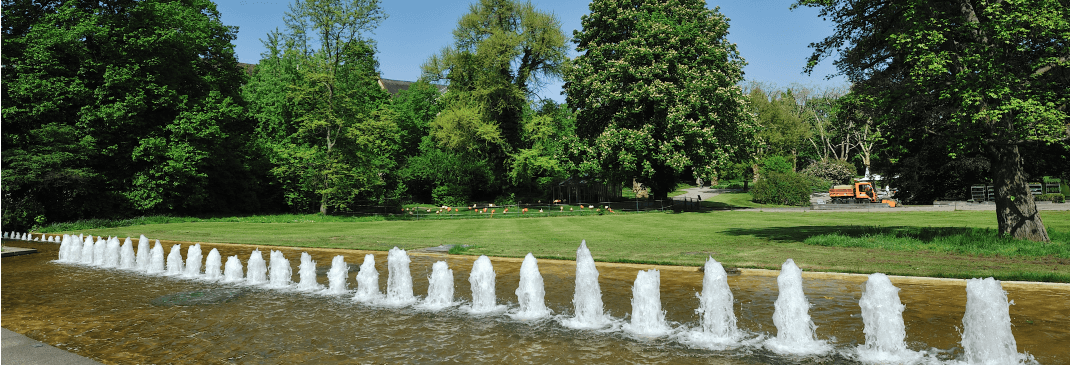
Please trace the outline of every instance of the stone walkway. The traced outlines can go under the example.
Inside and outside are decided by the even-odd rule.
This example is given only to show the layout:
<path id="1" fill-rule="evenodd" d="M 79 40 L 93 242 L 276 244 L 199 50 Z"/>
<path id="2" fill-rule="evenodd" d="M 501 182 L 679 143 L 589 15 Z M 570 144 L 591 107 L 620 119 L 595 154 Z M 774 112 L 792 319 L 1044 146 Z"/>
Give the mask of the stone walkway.
<path id="1" fill-rule="evenodd" d="M 4 365 L 98 365 L 102 363 L 34 340 L 5 328 L 0 328 L 1 335 L 0 340 L 0 346 L 2 346 L 2 353 L 0 359 Z"/>

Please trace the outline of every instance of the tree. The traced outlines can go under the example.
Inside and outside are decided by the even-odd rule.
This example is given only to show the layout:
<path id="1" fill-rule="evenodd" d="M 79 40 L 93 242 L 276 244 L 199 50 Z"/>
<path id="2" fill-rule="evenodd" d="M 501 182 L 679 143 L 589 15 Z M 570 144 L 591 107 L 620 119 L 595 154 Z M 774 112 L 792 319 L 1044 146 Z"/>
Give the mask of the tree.
<path id="1" fill-rule="evenodd" d="M 387 93 L 378 87 L 374 43 L 363 37 L 385 18 L 377 0 L 295 0 L 286 14 L 287 33 L 271 32 L 264 44 L 268 48 L 252 80 L 245 88 L 250 101 L 250 111 L 260 119 L 260 138 L 270 151 L 275 166 L 272 171 L 283 189 L 288 204 L 300 210 L 316 205 L 320 214 L 327 214 L 329 208 L 341 209 L 362 201 L 381 202 L 386 184 L 385 173 L 394 169 L 394 155 L 397 151 L 399 134 L 395 113 L 387 107 Z"/>
<path id="2" fill-rule="evenodd" d="M 690 168 L 696 176 L 711 181 L 734 160 L 739 161 L 750 150 L 757 128 L 742 91 L 736 84 L 742 80 L 743 63 L 734 44 L 727 40 L 728 24 L 726 18 L 716 10 L 707 9 L 703 0 L 660 1 L 627 0 L 594 0 L 589 7 L 592 13 L 582 18 L 583 30 L 573 33 L 579 54 L 566 76 L 567 104 L 575 111 L 578 136 L 588 141 L 589 159 L 586 169 L 601 171 L 604 178 L 617 181 L 629 181 L 634 177 L 652 188 L 656 198 L 665 199 L 675 187 L 677 174 Z"/>
<path id="3" fill-rule="evenodd" d="M 525 145 L 523 127 L 524 110 L 530 99 L 545 81 L 559 77 L 567 56 L 566 37 L 560 28 L 560 22 L 554 15 L 537 10 L 530 2 L 519 2 L 515 0 L 482 0 L 470 6 L 470 11 L 462 17 L 453 33 L 456 43 L 433 56 L 422 66 L 424 80 L 447 83 L 449 89 L 440 101 L 442 111 L 431 124 L 431 135 L 445 151 L 467 155 L 467 159 L 486 160 L 503 183 L 510 169 L 509 162 Z M 464 179 L 450 178 L 441 181 L 459 181 Z"/>
<path id="4" fill-rule="evenodd" d="M 796 98 L 791 89 L 778 92 L 772 90 L 768 93 L 760 87 L 753 87 L 748 96 L 748 100 L 757 117 L 757 123 L 762 127 L 758 135 L 765 147 L 758 155 L 767 155 L 791 156 L 793 170 L 797 166 L 799 151 L 810 136 L 811 132 L 810 126 L 806 121 L 800 107 L 796 102 Z"/>
<path id="5" fill-rule="evenodd" d="M 819 7 L 821 17 L 830 18 L 837 26 L 834 34 L 810 46 L 815 49 L 807 67 L 808 73 L 819 60 L 838 52 L 837 68 L 855 84 L 855 92 L 872 97 L 875 118 L 889 131 L 889 144 L 934 138 L 947 139 L 945 154 L 954 156 L 981 149 L 990 164 L 996 191 L 997 220 L 1000 233 L 1024 240 L 1049 241 L 1047 233 L 1026 183 L 1020 146 L 1032 143 L 1065 144 L 1070 134 L 1066 109 L 1070 96 L 1070 62 L 1067 51 L 1070 40 L 1070 6 L 1057 0 L 976 1 L 964 0 L 943 2 L 909 1 L 885 2 L 880 1 L 802 0 L 792 6 Z"/>
<path id="6" fill-rule="evenodd" d="M 243 106 L 238 90 L 245 76 L 238 66 L 233 51 L 236 28 L 223 25 L 215 5 L 209 0 L 171 1 L 157 0 L 55 1 L 3 1 L 3 225 L 26 228 L 29 223 L 140 213 L 224 211 L 231 207 L 256 209 L 257 203 L 246 163 L 248 125 L 243 120 Z"/>

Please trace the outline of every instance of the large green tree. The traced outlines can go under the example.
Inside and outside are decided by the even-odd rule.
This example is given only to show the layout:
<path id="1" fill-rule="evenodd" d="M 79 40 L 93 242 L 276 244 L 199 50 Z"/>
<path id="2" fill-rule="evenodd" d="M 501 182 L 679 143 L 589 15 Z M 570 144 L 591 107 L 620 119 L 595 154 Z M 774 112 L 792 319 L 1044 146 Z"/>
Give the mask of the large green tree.
<path id="1" fill-rule="evenodd" d="M 655 197 L 663 199 L 674 189 L 678 174 L 690 168 L 696 176 L 709 180 L 750 149 L 757 126 L 747 107 L 746 97 L 737 85 L 742 79 L 744 62 L 733 43 L 727 40 L 728 20 L 716 10 L 707 9 L 704 0 L 594 0 L 589 6 L 591 13 L 582 18 L 583 29 L 573 35 L 579 53 L 566 77 L 567 103 L 576 113 L 578 135 L 588 141 L 589 161 L 587 169 L 601 171 L 606 179 L 628 181 L 634 178 L 652 187 Z"/>
<path id="2" fill-rule="evenodd" d="M 264 42 L 267 49 L 251 81 L 245 88 L 251 111 L 259 121 L 260 140 L 267 149 L 274 165 L 272 172 L 284 192 L 287 203 L 296 210 L 307 210 L 314 206 L 323 215 L 330 209 L 345 209 L 361 202 L 382 203 L 387 189 L 385 174 L 393 169 L 399 134 L 395 113 L 386 106 L 388 94 L 379 87 L 374 44 L 364 36 L 376 27 L 385 16 L 376 0 L 295 0 L 284 18 L 287 27 L 285 32 L 272 32 Z"/>
<path id="3" fill-rule="evenodd" d="M 39 222 L 151 212 L 193 213 L 214 210 L 257 208 L 251 179 L 245 173 L 247 124 L 242 121 L 243 108 L 238 90 L 245 76 L 235 60 L 232 42 L 238 29 L 223 25 L 215 5 L 209 0 L 172 1 L 168 0 L 41 1 L 7 0 L 3 2 L 3 214 L 5 228 Z"/>
<path id="4" fill-rule="evenodd" d="M 530 140 L 525 140 L 524 123 L 525 110 L 535 94 L 545 82 L 560 76 L 567 58 L 566 37 L 560 27 L 560 21 L 552 14 L 540 11 L 530 3 L 513 0 L 480 0 L 470 6 L 470 11 L 462 17 L 453 33 L 456 42 L 430 58 L 423 66 L 424 80 L 448 84 L 448 90 L 439 102 L 443 110 L 430 125 L 430 134 L 444 152 L 464 155 L 460 160 L 485 161 L 500 182 L 511 181 L 504 178 L 512 169 L 511 160 L 526 159 L 531 154 L 520 151 L 531 147 Z M 503 193 L 505 185 L 496 189 L 487 193 Z M 458 174 L 469 170 L 457 168 Z M 453 178 L 441 181 L 461 181 Z"/>
<path id="5" fill-rule="evenodd" d="M 1003 235 L 1048 242 L 1048 236 L 1027 185 L 1022 160 L 1044 156 L 1023 156 L 1021 146 L 1033 144 L 1065 144 L 1070 136 L 1070 125 L 1066 111 L 1070 96 L 1070 5 L 1060 0 L 952 1 L 801 0 L 795 6 L 818 7 L 822 16 L 837 24 L 834 34 L 810 46 L 815 49 L 808 66 L 808 72 L 820 59 L 836 54 L 838 70 L 856 84 L 853 93 L 871 96 L 872 116 L 883 125 L 890 146 L 926 146 L 916 141 L 938 139 L 946 154 L 953 158 L 981 151 L 991 165 L 991 178 L 997 190 L 996 202 L 998 228 Z M 907 154 L 917 151 L 913 149 L 900 149 Z"/>

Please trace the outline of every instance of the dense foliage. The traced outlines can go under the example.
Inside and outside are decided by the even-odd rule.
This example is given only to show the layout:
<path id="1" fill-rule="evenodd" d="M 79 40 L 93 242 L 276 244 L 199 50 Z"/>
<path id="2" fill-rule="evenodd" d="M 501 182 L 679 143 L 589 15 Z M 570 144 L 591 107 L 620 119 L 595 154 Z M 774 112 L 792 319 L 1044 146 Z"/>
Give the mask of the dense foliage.
<path id="1" fill-rule="evenodd" d="M 765 171 L 755 183 L 751 191 L 755 202 L 766 204 L 785 205 L 804 206 L 809 205 L 811 193 L 810 182 L 806 177 L 801 174 L 789 171 L 787 172 Z"/>
<path id="2" fill-rule="evenodd" d="M 756 126 L 740 87 L 744 62 L 733 43 L 727 41 L 728 23 L 723 14 L 706 8 L 705 1 L 698 0 L 654 1 L 644 0 L 594 0 L 589 6 L 591 13 L 582 18 L 583 29 L 574 33 L 576 49 L 580 54 L 572 63 L 566 77 L 567 102 L 576 113 L 577 134 L 587 142 L 583 170 L 600 173 L 609 181 L 630 181 L 634 179 L 651 187 L 655 197 L 663 199 L 675 188 L 678 175 L 687 171 L 708 181 L 716 180 L 719 172 L 750 153 Z"/>
<path id="3" fill-rule="evenodd" d="M 49 1 L 43 2 L 4 0 L 3 7 L 3 222 L 5 229 L 76 218 L 121 216 L 133 212 L 171 212 L 182 214 L 217 211 L 244 212 L 259 210 L 259 180 L 249 171 L 256 158 L 246 138 L 251 133 L 238 90 L 245 77 L 235 60 L 232 42 L 237 29 L 223 25 L 215 5 L 209 0 L 170 1 L 162 0 Z"/>
<path id="4" fill-rule="evenodd" d="M 373 42 L 363 36 L 375 28 L 384 17 L 377 0 L 334 1 L 310 1 L 296 0 L 286 15 L 287 32 L 272 32 L 265 43 L 267 50 L 244 90 L 249 109 L 258 121 L 258 141 L 270 160 L 270 172 L 290 209 L 301 212 L 317 209 L 322 215 L 331 210 L 347 210 L 358 204 L 379 204 L 391 199 L 392 189 L 385 174 L 395 168 L 395 158 L 401 135 L 394 111 L 386 107 L 388 94 L 378 86 L 378 65 Z"/>
<path id="5" fill-rule="evenodd" d="M 890 131 L 888 145 L 901 147 L 888 149 L 891 159 L 911 157 L 921 148 L 940 148 L 932 153 L 953 159 L 979 151 L 991 168 L 991 178 L 997 190 L 997 219 L 1000 233 L 1018 238 L 1047 241 L 1047 234 L 1027 185 L 1022 147 L 1033 145 L 1065 145 L 1070 136 L 1066 106 L 1070 99 L 1070 60 L 1067 56 L 1070 28 L 1070 9 L 1064 1 L 1046 0 L 929 2 L 925 1 L 885 2 L 880 1 L 802 0 L 795 5 L 820 8 L 820 16 L 830 18 L 837 26 L 834 34 L 812 45 L 815 50 L 809 65 L 813 67 L 820 59 L 838 52 L 837 67 L 855 83 L 853 92 L 869 111 L 867 115 Z"/>
<path id="6" fill-rule="evenodd" d="M 438 102 L 442 110 L 430 123 L 430 140 L 421 145 L 421 154 L 410 167 L 430 185 L 436 203 L 465 202 L 471 199 L 486 199 L 519 192 L 530 194 L 533 186 L 547 187 L 548 181 L 565 177 L 560 143 L 544 139 L 569 135 L 570 116 L 562 114 L 554 106 L 535 111 L 530 99 L 545 81 L 559 77 L 566 58 L 565 36 L 560 27 L 560 21 L 552 14 L 535 9 L 531 3 L 512 0 L 481 0 L 471 5 L 469 13 L 462 17 L 453 33 L 456 43 L 433 56 L 423 65 L 424 80 L 448 84 L 448 89 Z"/>

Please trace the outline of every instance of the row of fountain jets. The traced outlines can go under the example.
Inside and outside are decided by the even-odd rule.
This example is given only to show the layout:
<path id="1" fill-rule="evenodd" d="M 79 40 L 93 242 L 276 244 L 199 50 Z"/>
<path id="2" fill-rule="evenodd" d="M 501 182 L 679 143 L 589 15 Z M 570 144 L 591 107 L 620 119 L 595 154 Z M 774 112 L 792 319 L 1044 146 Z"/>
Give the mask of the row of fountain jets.
<path id="1" fill-rule="evenodd" d="M 631 321 L 624 323 L 604 313 L 596 266 L 584 240 L 577 252 L 573 317 L 559 316 L 562 326 L 579 329 L 620 329 L 637 336 L 650 338 L 670 335 L 687 344 L 709 348 L 724 348 L 747 344 L 764 346 L 777 353 L 804 355 L 828 353 L 832 345 L 815 338 L 815 326 L 808 312 L 810 305 L 802 290 L 802 271 L 790 258 L 785 262 L 777 279 L 779 291 L 773 316 L 778 335 L 766 339 L 761 335 L 750 337 L 736 326 L 732 295 L 724 267 L 711 257 L 706 261 L 699 309 L 700 327 L 675 333 L 666 320 L 660 298 L 660 272 L 656 269 L 639 271 L 633 286 Z M 298 283 L 292 283 L 292 267 L 281 251 L 271 251 L 268 265 L 259 250 L 251 251 L 245 274 L 239 256 L 229 256 L 224 267 L 218 249 L 212 248 L 201 271 L 202 252 L 199 244 L 190 246 L 183 261 L 180 244 L 173 245 L 165 260 L 164 249 L 157 239 L 153 248 L 144 234 L 139 238 L 136 254 L 130 237 L 120 244 L 118 237 L 100 238 L 65 235 L 45 237 L 44 241 L 60 243 L 59 262 L 79 264 L 195 279 L 338 295 L 350 293 L 347 282 L 349 268 L 342 255 L 333 258 L 326 288 L 316 281 L 316 263 L 306 251 L 302 253 Z M 472 303 L 463 305 L 454 299 L 454 274 L 445 261 L 434 262 L 426 298 L 420 300 L 414 295 L 407 251 L 394 247 L 387 255 L 389 273 L 386 293 L 380 292 L 374 255 L 367 254 L 356 277 L 357 285 L 353 301 L 392 307 L 412 306 L 425 310 L 439 310 L 457 305 L 474 314 L 506 312 L 508 306 L 496 304 L 495 273 L 489 257 L 481 255 L 473 264 L 469 278 L 472 294 Z M 1011 329 L 1007 296 L 998 280 L 988 278 L 967 280 L 967 302 L 961 342 L 966 363 L 997 364 L 1034 362 L 1029 354 L 1019 354 Z M 854 351 L 859 361 L 881 363 L 915 363 L 936 361 L 930 354 L 909 350 L 905 343 L 904 306 L 899 299 L 898 290 L 884 273 L 870 274 L 860 301 L 866 342 Z M 545 305 L 543 280 L 534 256 L 529 253 L 521 264 L 519 288 L 515 291 L 520 308 L 508 315 L 521 320 L 532 320 L 550 317 L 552 313 Z M 36 240 L 30 235 L 4 232 L 4 238 Z"/>

